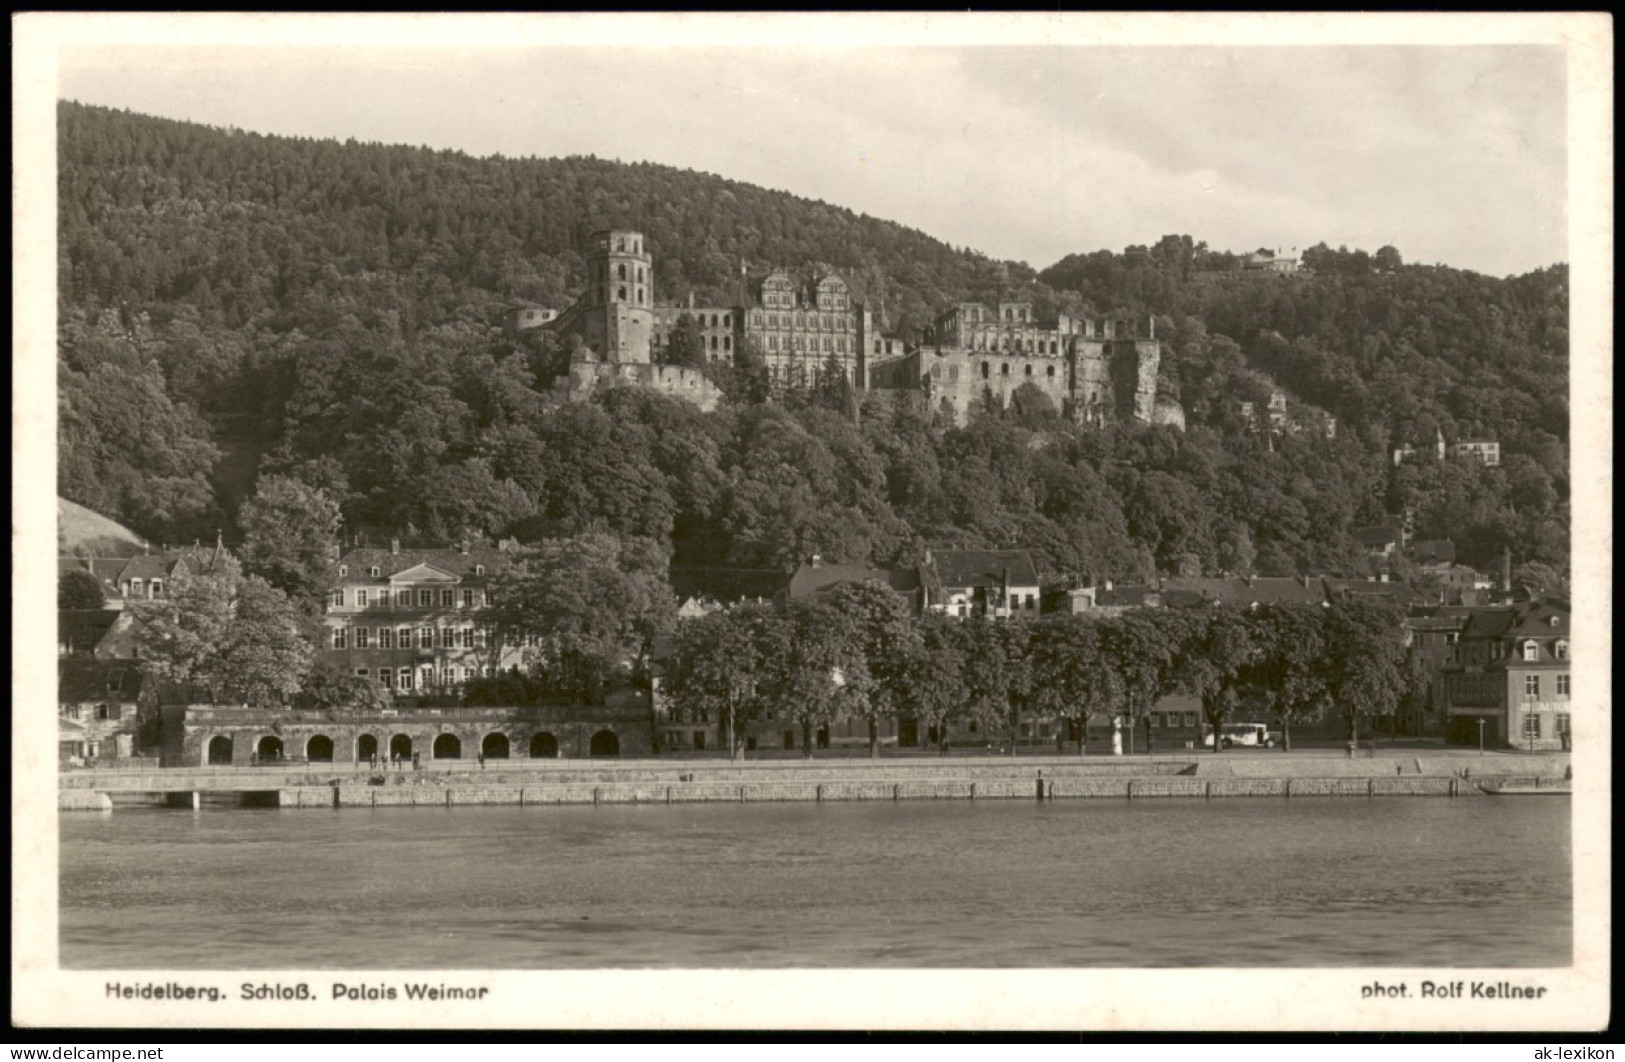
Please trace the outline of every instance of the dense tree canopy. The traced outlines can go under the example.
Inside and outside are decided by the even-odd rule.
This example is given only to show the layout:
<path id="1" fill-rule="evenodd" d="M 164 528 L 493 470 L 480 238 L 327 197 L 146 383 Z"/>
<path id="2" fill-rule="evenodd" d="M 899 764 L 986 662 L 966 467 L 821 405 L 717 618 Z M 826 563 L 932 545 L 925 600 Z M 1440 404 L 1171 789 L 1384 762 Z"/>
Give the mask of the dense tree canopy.
<path id="1" fill-rule="evenodd" d="M 911 562 L 930 544 L 1031 547 L 1044 570 L 1139 578 L 1158 572 L 1364 573 L 1364 558 L 1348 528 L 1409 510 L 1418 536 L 1454 538 L 1462 562 L 1489 568 L 1506 548 L 1543 579 L 1569 565 L 1567 267 L 1503 279 L 1405 261 L 1398 249 L 1309 248 L 1302 277 L 1242 275 L 1238 257 L 1178 234 L 1136 248 L 1071 255 L 1042 272 L 950 247 L 902 226 L 704 174 L 594 159 L 484 159 L 404 147 L 257 136 L 66 103 L 60 107 L 59 477 L 61 493 L 163 542 L 242 536 L 254 525 L 256 481 L 278 476 L 326 493 L 349 526 L 439 541 L 516 536 L 527 543 L 600 531 L 648 540 L 675 563 L 789 567 L 813 553 L 855 562 Z M 882 326 L 908 333 L 957 301 L 1031 298 L 1040 315 L 1122 310 L 1153 317 L 1162 349 L 1159 388 L 1183 404 L 1189 427 L 1075 428 L 1028 392 L 1008 411 L 951 428 L 905 402 L 869 402 L 839 388 L 769 405 L 758 351 L 713 371 L 731 398 L 713 415 L 655 396 L 613 391 L 592 403 L 558 409 L 543 396 L 568 359 L 557 336 L 500 330 L 503 309 L 522 299 L 563 309 L 586 282 L 580 243 L 592 228 L 636 221 L 655 256 L 660 298 L 737 301 L 741 259 L 754 277 L 773 265 L 838 268 Z M 1501 467 L 1432 458 L 1435 434 L 1500 441 Z M 1272 383 L 1285 389 L 1300 433 L 1275 434 L 1238 404 L 1267 402 Z M 693 362 L 693 329 L 680 329 L 672 356 Z M 1391 450 L 1412 443 L 1419 459 L 1394 468 Z"/>

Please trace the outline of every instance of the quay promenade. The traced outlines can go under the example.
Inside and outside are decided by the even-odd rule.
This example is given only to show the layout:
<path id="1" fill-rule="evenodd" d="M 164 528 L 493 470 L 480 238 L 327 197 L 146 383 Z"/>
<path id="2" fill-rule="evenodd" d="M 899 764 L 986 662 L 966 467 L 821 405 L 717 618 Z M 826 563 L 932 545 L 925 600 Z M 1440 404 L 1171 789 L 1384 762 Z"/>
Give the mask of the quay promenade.
<path id="1" fill-rule="evenodd" d="M 1173 757 L 1095 756 L 774 760 L 668 759 L 641 761 L 432 761 L 415 768 L 342 764 L 154 769 L 84 769 L 60 774 L 59 807 L 63 810 L 108 810 L 118 806 L 159 805 L 184 808 L 218 805 L 296 808 L 491 805 L 628 804 L 1107 798 L 1113 799 L 1332 796 L 1479 796 L 1474 781 L 1491 780 L 1556 785 L 1570 767 L 1568 754 L 1451 755 L 1397 748 L 1384 754 L 1351 759 L 1324 754 L 1229 753 Z"/>

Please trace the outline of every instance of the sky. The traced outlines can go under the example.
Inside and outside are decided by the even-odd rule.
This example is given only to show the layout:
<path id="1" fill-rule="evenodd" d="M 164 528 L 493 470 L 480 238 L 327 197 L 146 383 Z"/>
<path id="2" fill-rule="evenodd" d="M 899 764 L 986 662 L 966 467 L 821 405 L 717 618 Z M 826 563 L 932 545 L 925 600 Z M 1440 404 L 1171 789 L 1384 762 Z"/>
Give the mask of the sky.
<path id="1" fill-rule="evenodd" d="M 889 47 L 881 35 L 773 35 L 736 45 L 723 33 L 695 36 L 708 23 L 684 21 L 683 32 L 558 45 L 556 36 L 517 35 L 436 45 L 431 37 L 317 45 L 86 44 L 61 52 L 59 97 L 257 132 L 411 144 L 506 156 L 585 154 L 674 165 L 785 191 L 912 226 L 944 241 L 1043 268 L 1069 253 L 1153 242 L 1166 233 L 1188 234 L 1218 249 L 1394 244 L 1408 261 L 1441 262 L 1500 276 L 1567 260 L 1566 70 L 1563 48 L 1551 45 L 1159 46 L 1055 43 L 1056 35 Z"/>
<path id="2" fill-rule="evenodd" d="M 87 43 L 61 50 L 57 86 L 59 97 L 257 132 L 413 144 L 509 157 L 579 154 L 674 165 L 785 191 L 915 227 L 944 241 L 1043 268 L 1065 255 L 1188 234 L 1216 249 L 1397 246 L 1407 261 L 1440 262 L 1502 276 L 1568 260 L 1565 51 L 1557 45 L 1292 45 L 1076 44 L 1066 34 L 1018 32 L 971 43 L 964 34 L 910 34 L 910 47 L 890 46 L 878 20 L 813 23 L 868 31 L 786 34 L 716 18 L 665 23 L 670 32 L 616 34 L 613 20 L 586 34 L 534 33 L 560 24 L 532 20 L 518 33 L 418 34 L 409 20 L 338 46 L 332 33 L 290 38 L 288 43 L 170 44 L 183 33 L 133 45 Z M 482 20 L 467 17 L 453 28 L 478 29 Z"/>

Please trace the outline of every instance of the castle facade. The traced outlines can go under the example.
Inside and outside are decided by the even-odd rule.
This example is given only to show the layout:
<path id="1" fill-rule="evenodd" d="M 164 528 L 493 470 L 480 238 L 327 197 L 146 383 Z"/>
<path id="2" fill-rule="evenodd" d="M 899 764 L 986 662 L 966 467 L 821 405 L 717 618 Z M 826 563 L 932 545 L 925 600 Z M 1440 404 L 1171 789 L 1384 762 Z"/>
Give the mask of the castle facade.
<path id="1" fill-rule="evenodd" d="M 638 386 L 679 397 L 709 411 L 722 399 L 720 390 L 697 369 L 661 364 L 677 330 L 690 323 L 707 362 L 730 366 L 747 345 L 764 360 L 773 390 L 807 389 L 837 371 L 856 389 L 922 392 L 931 408 L 963 424 L 974 409 L 1008 405 L 1021 385 L 1032 384 L 1066 415 L 1084 423 L 1101 424 L 1116 420 L 1183 424 L 1183 410 L 1156 390 L 1160 350 L 1150 318 L 1062 316 L 1055 322 L 1040 322 L 1030 302 L 965 303 L 952 307 L 927 327 L 913 350 L 880 331 L 870 311 L 855 299 L 846 278 L 826 270 L 801 275 L 778 268 L 761 280 L 752 299 L 743 289 L 735 306 L 655 305 L 653 263 L 641 232 L 615 229 L 593 233 L 587 255 L 588 287 L 573 306 L 556 316 L 532 308 L 533 324 L 577 340 L 569 375 L 555 385 L 561 398 L 579 401 L 608 386 Z"/>

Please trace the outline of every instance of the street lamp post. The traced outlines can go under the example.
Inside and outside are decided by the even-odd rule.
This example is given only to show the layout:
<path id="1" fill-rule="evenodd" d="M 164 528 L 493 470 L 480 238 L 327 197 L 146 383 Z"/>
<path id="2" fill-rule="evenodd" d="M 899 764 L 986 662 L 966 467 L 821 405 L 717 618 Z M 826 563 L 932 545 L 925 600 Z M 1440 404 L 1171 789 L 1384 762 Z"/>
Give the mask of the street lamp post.
<path id="1" fill-rule="evenodd" d="M 1486 721 L 1482 716 L 1477 719 L 1479 731 L 1479 753 L 1482 758 L 1484 751 L 1484 728 Z"/>

